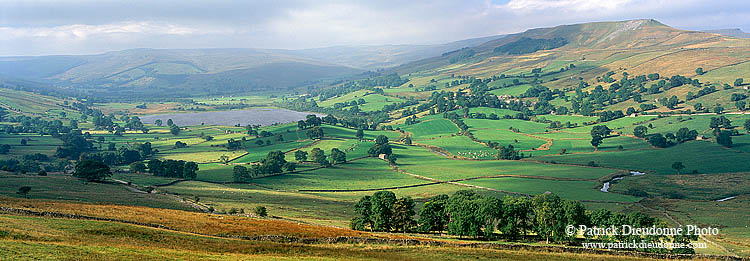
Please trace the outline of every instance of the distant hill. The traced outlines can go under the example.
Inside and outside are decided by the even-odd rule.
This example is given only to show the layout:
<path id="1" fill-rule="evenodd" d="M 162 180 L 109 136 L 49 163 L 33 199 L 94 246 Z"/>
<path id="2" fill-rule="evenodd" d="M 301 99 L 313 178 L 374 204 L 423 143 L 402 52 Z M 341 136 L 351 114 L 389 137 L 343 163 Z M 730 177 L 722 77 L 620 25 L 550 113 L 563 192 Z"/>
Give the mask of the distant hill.
<path id="1" fill-rule="evenodd" d="M 340 77 L 361 72 L 357 69 L 318 61 L 273 50 L 236 49 L 161 50 L 157 49 L 134 49 L 94 55 L 53 56 L 27 57 L 0 57 L 0 74 L 5 80 L 12 79 L 33 81 L 61 87 L 87 91 L 106 97 L 137 95 L 141 97 L 166 96 L 185 96 L 254 91 L 282 91 L 312 82 Z"/>
<path id="2" fill-rule="evenodd" d="M 48 85 L 42 89 L 55 89 L 73 94 L 90 94 L 103 97 L 137 98 L 170 97 L 186 97 L 198 95 L 216 95 L 255 91 L 273 92 L 286 91 L 321 82 L 359 74 L 367 70 L 389 67 L 438 55 L 445 52 L 498 39 L 503 36 L 492 36 L 434 45 L 345 46 L 299 50 L 253 49 L 136 49 L 109 52 L 96 55 L 70 55 L 27 57 L 0 57 L 0 81 L 18 83 L 23 82 L 30 83 L 18 85 L 38 87 Z"/>
<path id="3" fill-rule="evenodd" d="M 727 29 L 707 30 L 702 31 L 704 32 L 718 34 L 726 36 L 741 38 L 750 38 L 750 33 L 747 33 L 738 28 L 733 28 L 735 29 Z"/>
<path id="4" fill-rule="evenodd" d="M 326 62 L 364 69 L 373 69 L 386 68 L 403 64 L 414 61 L 441 55 L 443 53 L 467 47 L 473 47 L 482 44 L 486 42 L 503 38 L 505 35 L 492 36 L 462 40 L 444 44 L 424 45 L 388 45 L 366 46 L 338 46 L 322 48 L 298 50 L 290 52 L 302 56 Z"/>

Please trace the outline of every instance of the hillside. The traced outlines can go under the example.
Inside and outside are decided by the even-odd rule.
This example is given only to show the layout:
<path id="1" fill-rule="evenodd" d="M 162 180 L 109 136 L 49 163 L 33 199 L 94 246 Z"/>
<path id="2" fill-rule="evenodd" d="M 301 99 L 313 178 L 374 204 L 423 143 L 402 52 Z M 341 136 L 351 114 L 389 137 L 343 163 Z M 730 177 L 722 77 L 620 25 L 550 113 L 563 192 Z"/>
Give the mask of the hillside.
<path id="1" fill-rule="evenodd" d="M 81 93 L 108 98 L 116 97 L 121 98 L 185 97 L 205 95 L 226 95 L 252 91 L 271 92 L 286 92 L 300 87 L 354 75 L 366 70 L 388 67 L 426 58 L 459 48 L 475 46 L 503 36 L 494 36 L 464 40 L 445 44 L 423 45 L 343 46 L 313 49 L 293 50 L 267 49 L 136 49 L 109 52 L 97 55 L 72 55 L 25 57 L 0 57 L 0 81 L 25 81 L 24 87 L 39 86 L 73 95 Z"/>
<path id="2" fill-rule="evenodd" d="M 614 71 L 618 74 L 626 70 L 631 75 L 655 73 L 666 75 L 680 74 L 686 76 L 695 76 L 695 68 L 702 67 L 707 73 L 701 77 L 708 81 L 732 82 L 736 76 L 720 75 L 718 71 L 740 67 L 750 59 L 750 41 L 701 32 L 679 30 L 650 19 L 615 22 L 599 22 L 533 29 L 488 42 L 470 49 L 475 53 L 470 57 L 458 62 L 451 62 L 449 56 L 430 58 L 398 67 L 394 70 L 402 74 L 421 72 L 438 72 L 443 75 L 453 74 L 480 77 L 488 77 L 493 75 L 529 72 L 535 68 L 541 68 L 546 72 L 559 69 L 568 64 L 574 64 L 578 68 L 565 74 L 576 77 L 559 77 L 548 84 L 550 88 L 560 88 L 579 84 L 577 78 L 592 79 L 608 71 Z M 564 40 L 564 45 L 546 50 L 531 50 L 527 53 L 513 54 L 498 52 L 498 48 L 515 44 L 522 45 L 524 39 Z M 709 72 L 716 71 L 715 75 Z"/>

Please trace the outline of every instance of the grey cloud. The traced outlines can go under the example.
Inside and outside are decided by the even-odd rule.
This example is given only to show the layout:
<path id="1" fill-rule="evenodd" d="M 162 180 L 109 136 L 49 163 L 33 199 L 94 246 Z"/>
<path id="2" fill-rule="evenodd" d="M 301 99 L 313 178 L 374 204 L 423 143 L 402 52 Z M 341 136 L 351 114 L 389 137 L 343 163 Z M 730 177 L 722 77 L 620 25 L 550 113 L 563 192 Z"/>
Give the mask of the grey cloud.
<path id="1" fill-rule="evenodd" d="M 242 1 L 183 1 L 169 0 L 99 1 L 81 0 L 59 1 L 0 1 L 0 50 L 0 55 L 30 55 L 68 53 L 95 53 L 113 50 L 144 47 L 157 48 L 209 48 L 213 47 L 266 48 L 309 48 L 337 45 L 414 44 L 439 43 L 475 37 L 519 32 L 531 28 L 595 21 L 653 18 L 681 29 L 694 29 L 741 28 L 746 31 L 750 30 L 750 7 L 742 0 L 713 1 L 619 0 L 604 1 L 590 0 L 514 0 L 498 2 L 488 0 L 346 1 L 342 0 Z"/>

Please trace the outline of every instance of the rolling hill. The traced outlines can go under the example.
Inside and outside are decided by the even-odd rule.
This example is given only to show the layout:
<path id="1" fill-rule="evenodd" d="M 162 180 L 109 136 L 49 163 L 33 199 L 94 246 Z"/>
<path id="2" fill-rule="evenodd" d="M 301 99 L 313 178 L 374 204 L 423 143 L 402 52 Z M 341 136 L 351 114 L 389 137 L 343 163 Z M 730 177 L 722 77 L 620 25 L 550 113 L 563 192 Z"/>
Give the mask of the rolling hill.
<path id="1" fill-rule="evenodd" d="M 266 49 L 136 49 L 109 52 L 96 55 L 70 55 L 27 57 L 0 57 L 0 80 L 38 90 L 40 86 L 53 87 L 68 94 L 83 93 L 102 97 L 135 98 L 141 99 L 153 97 L 185 97 L 203 95 L 223 95 L 253 91 L 272 92 L 287 91 L 320 82 L 355 75 L 366 70 L 393 66 L 437 55 L 451 50 L 478 45 L 487 41 L 502 38 L 502 35 L 464 40 L 445 44 L 423 45 L 344 46 L 314 49 L 292 50 Z"/>
<path id="2" fill-rule="evenodd" d="M 550 88 L 572 87 L 577 85 L 581 77 L 587 81 L 609 71 L 614 71 L 618 74 L 625 71 L 632 75 L 655 73 L 666 75 L 678 74 L 690 77 L 696 76 L 695 68 L 702 67 L 706 73 L 698 78 L 705 81 L 733 82 L 737 75 L 723 74 L 719 71 L 736 69 L 746 65 L 750 58 L 750 41 L 711 33 L 681 30 L 673 28 L 651 19 L 643 19 L 613 22 L 602 22 L 567 25 L 545 28 L 532 29 L 488 42 L 465 50 L 463 54 L 472 53 L 457 61 L 453 55 L 437 56 L 397 67 L 392 70 L 401 74 L 418 73 L 440 75 L 465 75 L 479 77 L 488 77 L 494 75 L 528 72 L 535 68 L 541 68 L 545 72 L 559 69 L 573 63 L 577 68 L 568 72 L 563 76 L 549 82 Z M 530 48 L 521 52 L 509 53 L 503 50 L 518 46 Z M 558 46 L 544 46 L 556 40 L 560 41 Z"/>

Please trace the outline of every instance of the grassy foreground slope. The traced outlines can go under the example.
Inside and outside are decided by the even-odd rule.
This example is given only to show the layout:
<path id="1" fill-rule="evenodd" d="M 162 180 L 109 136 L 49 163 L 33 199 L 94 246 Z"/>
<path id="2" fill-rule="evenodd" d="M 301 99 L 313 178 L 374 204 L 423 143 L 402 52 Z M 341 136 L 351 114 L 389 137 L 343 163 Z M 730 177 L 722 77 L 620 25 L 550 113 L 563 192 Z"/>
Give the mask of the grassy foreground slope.
<path id="1" fill-rule="evenodd" d="M 523 258 L 554 260 L 598 259 L 603 258 L 623 260 L 632 258 L 594 254 L 552 253 L 524 250 L 503 250 L 454 246 L 443 247 L 419 245 L 411 246 L 384 244 L 355 244 L 345 243 L 321 244 L 281 243 L 277 242 L 236 239 L 231 237 L 258 235 L 287 235 L 305 237 L 351 236 L 375 238 L 389 238 L 381 235 L 332 228 L 314 227 L 281 221 L 137 207 L 126 207 L 114 205 L 94 205 L 56 201 L 24 200 L 0 198 L 0 206 L 37 211 L 53 211 L 60 213 L 115 219 L 107 221 L 101 221 L 67 218 L 56 218 L 22 215 L 9 212 L 0 213 L 0 256 L 11 259 L 46 259 L 61 260 L 106 259 L 113 260 L 141 258 L 178 260 L 189 259 L 228 259 L 232 260 L 279 259 L 382 259 L 395 260 L 410 259 L 423 260 L 446 259 L 506 259 L 513 260 Z M 150 224 L 168 225 L 168 228 L 157 228 L 126 223 L 130 220 Z"/>

